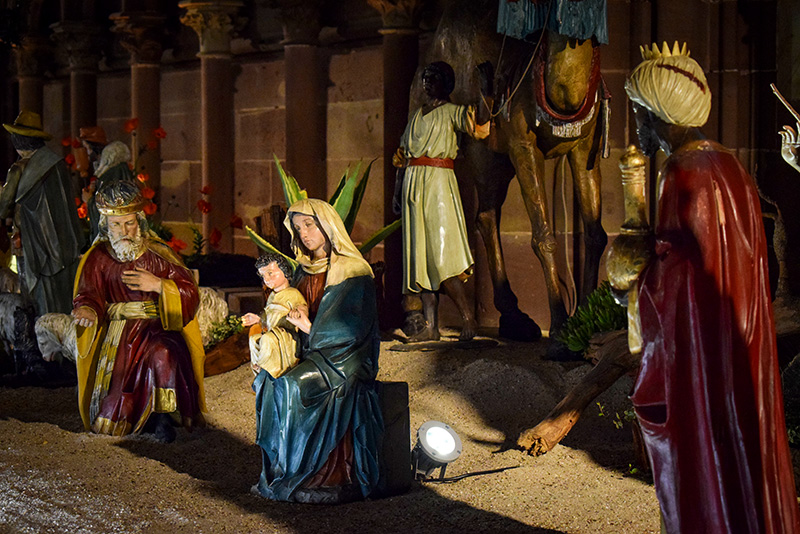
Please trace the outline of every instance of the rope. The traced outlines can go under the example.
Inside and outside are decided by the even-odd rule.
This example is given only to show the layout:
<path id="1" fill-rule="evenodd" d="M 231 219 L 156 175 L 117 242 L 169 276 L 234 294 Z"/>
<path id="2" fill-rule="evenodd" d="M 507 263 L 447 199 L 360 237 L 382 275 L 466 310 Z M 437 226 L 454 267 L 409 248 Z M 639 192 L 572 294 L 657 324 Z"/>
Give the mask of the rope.
<path id="1" fill-rule="evenodd" d="M 515 87 L 504 104 L 500 107 L 496 113 L 491 109 L 486 101 L 485 96 L 481 94 L 481 98 L 484 104 L 490 113 L 490 120 L 501 114 L 510 103 L 521 85 L 531 67 L 533 62 L 540 47 L 546 31 L 546 27 L 543 27 L 539 37 L 527 65 Z M 497 62 L 497 72 L 499 72 L 506 38 L 508 35 L 504 34 L 503 40 Z M 547 22 L 553 5 L 553 0 L 549 0 L 547 13 L 545 19 Z"/>

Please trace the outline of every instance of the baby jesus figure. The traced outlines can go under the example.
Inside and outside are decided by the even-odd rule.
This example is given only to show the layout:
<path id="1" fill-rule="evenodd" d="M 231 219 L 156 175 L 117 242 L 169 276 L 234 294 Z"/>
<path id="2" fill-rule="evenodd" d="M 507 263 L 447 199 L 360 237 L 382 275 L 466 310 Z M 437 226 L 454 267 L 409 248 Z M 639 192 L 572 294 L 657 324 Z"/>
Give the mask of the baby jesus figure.
<path id="1" fill-rule="evenodd" d="M 307 303 L 301 292 L 289 285 L 292 274 L 292 267 L 283 256 L 273 253 L 266 253 L 257 259 L 255 266 L 265 286 L 272 290 L 261 317 L 250 312 L 241 317 L 244 327 L 250 327 L 249 340 L 251 359 L 251 367 L 256 374 L 263 370 L 267 371 L 273 378 L 278 378 L 298 363 L 299 346 L 297 329 L 289 315 L 292 310 L 296 316 L 301 309 L 305 312 L 301 315 L 308 315 Z"/>

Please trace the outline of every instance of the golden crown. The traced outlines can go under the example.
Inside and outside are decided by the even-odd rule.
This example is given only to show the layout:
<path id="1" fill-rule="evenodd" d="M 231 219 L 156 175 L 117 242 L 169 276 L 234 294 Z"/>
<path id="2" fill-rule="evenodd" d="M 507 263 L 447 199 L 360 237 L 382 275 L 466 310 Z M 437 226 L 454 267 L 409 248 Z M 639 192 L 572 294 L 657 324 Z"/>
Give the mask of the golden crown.
<path id="1" fill-rule="evenodd" d="M 685 56 L 689 57 L 690 53 L 686 42 L 681 47 L 676 40 L 671 51 L 669 46 L 665 40 L 660 51 L 656 43 L 652 43 L 650 48 L 644 45 L 640 46 L 640 50 L 643 60 L 651 60 L 675 56 Z"/>

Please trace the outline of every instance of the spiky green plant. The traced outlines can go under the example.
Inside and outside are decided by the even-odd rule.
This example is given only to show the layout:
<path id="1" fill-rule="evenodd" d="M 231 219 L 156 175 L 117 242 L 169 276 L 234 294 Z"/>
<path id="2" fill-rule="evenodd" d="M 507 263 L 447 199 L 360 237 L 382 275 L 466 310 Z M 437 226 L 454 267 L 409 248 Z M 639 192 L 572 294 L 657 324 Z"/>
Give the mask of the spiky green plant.
<path id="1" fill-rule="evenodd" d="M 352 172 L 347 168 L 339 182 L 335 191 L 328 202 L 336 211 L 341 218 L 348 233 L 352 232 L 367 186 L 373 160 L 367 166 L 363 174 L 359 177 L 361 162 L 357 164 Z M 277 156 L 273 155 L 281 181 L 286 203 L 290 206 L 299 200 L 308 198 L 306 190 L 301 188 L 296 179 L 281 166 Z M 358 248 L 361 253 L 365 254 L 399 228 L 401 223 L 399 219 L 375 232 Z M 245 229 L 248 235 L 256 244 L 260 248 L 266 251 L 281 254 L 296 268 L 297 263 L 294 259 L 284 254 L 247 225 Z"/>
<path id="2" fill-rule="evenodd" d="M 563 342 L 572 352 L 585 352 L 589 347 L 589 341 L 594 334 L 603 332 L 623 329 L 627 329 L 627 310 L 616 302 L 611 293 L 611 287 L 608 281 L 604 281 L 598 288 L 588 295 L 586 303 L 579 306 L 558 335 L 557 340 Z"/>

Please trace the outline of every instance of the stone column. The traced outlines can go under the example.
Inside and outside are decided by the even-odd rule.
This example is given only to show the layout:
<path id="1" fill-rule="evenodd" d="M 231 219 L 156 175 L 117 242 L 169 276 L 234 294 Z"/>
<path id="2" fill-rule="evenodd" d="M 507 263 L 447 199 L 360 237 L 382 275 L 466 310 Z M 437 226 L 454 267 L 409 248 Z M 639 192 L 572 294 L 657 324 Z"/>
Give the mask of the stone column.
<path id="1" fill-rule="evenodd" d="M 326 74 L 318 44 L 318 37 L 321 27 L 320 18 L 321 0 L 279 0 L 280 15 L 285 37 L 285 110 L 286 168 L 308 192 L 309 197 L 327 200 L 326 135 Z"/>
<path id="2" fill-rule="evenodd" d="M 70 129 L 72 137 L 77 137 L 80 127 L 97 125 L 97 76 L 98 64 L 100 60 L 103 41 L 102 28 L 98 25 L 89 22 L 65 20 L 51 25 L 54 33 L 52 37 L 61 51 L 66 54 L 70 71 Z"/>
<path id="3" fill-rule="evenodd" d="M 408 119 L 409 109 L 409 92 L 418 64 L 418 25 L 419 13 L 424 4 L 423 0 L 368 0 L 370 5 L 382 14 L 384 28 L 380 31 L 383 36 L 383 50 L 384 158 L 384 224 L 388 224 L 398 218 L 392 210 L 396 169 L 392 164 L 392 157 L 398 147 Z M 384 255 L 386 270 L 384 275 L 385 307 L 382 319 L 384 327 L 401 326 L 403 315 L 400 296 L 402 292 L 402 237 L 399 230 L 384 242 Z"/>
<path id="4" fill-rule="evenodd" d="M 224 252 L 233 252 L 233 232 L 229 223 L 234 211 L 234 124 L 231 37 L 233 29 L 233 17 L 244 2 L 219 0 L 203 2 L 180 2 L 179 6 L 187 11 L 181 18 L 181 22 L 195 30 L 200 40 L 201 80 L 202 161 L 202 187 L 210 186 L 214 189 L 210 199 L 212 210 L 203 216 L 202 230 L 207 239 L 215 228 L 221 232 L 219 251 Z"/>
<path id="5" fill-rule="evenodd" d="M 112 30 L 119 35 L 122 46 L 130 53 L 131 77 L 131 116 L 139 119 L 138 133 L 133 139 L 131 150 L 133 154 L 139 154 L 137 161 L 137 171 L 149 173 L 150 178 L 148 185 L 159 194 L 161 153 L 159 140 L 155 136 L 154 131 L 161 126 L 160 119 L 160 65 L 163 48 L 164 24 L 167 17 L 156 12 L 139 12 L 133 13 L 124 12 L 111 15 L 110 19 L 114 24 Z M 160 207 L 161 199 L 157 197 L 155 201 Z"/>
<path id="6" fill-rule="evenodd" d="M 19 46 L 14 48 L 19 95 L 18 105 L 20 110 L 28 110 L 43 115 L 43 97 L 45 62 L 52 51 L 49 42 L 43 35 L 30 34 L 23 37 Z"/>

